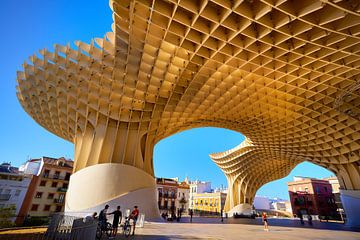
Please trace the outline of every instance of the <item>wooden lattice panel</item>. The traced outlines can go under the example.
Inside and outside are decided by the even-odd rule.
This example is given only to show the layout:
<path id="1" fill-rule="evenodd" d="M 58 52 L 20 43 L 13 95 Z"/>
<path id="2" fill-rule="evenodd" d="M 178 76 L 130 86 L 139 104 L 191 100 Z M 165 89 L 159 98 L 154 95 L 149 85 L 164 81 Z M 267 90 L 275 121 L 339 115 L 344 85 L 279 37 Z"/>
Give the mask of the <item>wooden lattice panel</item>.
<path id="1" fill-rule="evenodd" d="M 235 149 L 230 157 L 225 153 L 212 155 L 213 160 L 221 167 L 227 176 L 237 176 L 242 182 L 241 171 L 247 169 L 246 181 L 252 181 L 252 191 L 267 182 L 286 175 L 299 162 L 306 160 L 319 164 L 335 172 L 344 188 L 351 189 L 360 189 L 359 167 L 360 151 L 360 98 L 359 94 L 360 56 L 360 3 L 356 0 L 303 0 L 299 1 L 281 0 L 240 0 L 236 1 L 218 0 L 119 0 L 110 2 L 114 20 L 112 31 L 103 38 L 89 44 L 77 42 L 77 49 L 56 45 L 54 53 L 40 50 L 42 57 L 32 56 L 31 63 L 24 63 L 24 71 L 18 73 L 18 97 L 25 110 L 42 126 L 59 136 L 75 143 L 76 170 L 99 163 L 113 162 L 133 165 L 153 175 L 152 156 L 153 147 L 159 140 L 183 130 L 203 126 L 212 126 L 230 129 L 243 133 L 251 144 Z M 255 179 L 260 173 L 264 178 Z"/>

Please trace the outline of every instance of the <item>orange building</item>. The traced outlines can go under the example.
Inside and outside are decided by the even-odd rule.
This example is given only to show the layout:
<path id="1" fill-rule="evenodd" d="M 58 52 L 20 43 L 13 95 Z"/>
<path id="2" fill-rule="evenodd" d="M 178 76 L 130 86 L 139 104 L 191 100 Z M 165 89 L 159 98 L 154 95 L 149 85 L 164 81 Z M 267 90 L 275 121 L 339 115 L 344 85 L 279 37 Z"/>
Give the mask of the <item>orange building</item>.
<path id="1" fill-rule="evenodd" d="M 176 180 L 167 178 L 156 178 L 156 181 L 158 193 L 158 206 L 160 211 L 165 210 L 176 211 L 176 205 L 178 190 L 178 183 Z"/>
<path id="2" fill-rule="evenodd" d="M 21 224 L 27 216 L 46 219 L 52 212 L 64 212 L 65 198 L 73 168 L 73 161 L 63 158 L 57 158 L 43 157 L 39 159 L 31 159 L 19 168 L 25 173 L 34 175 L 31 182 L 23 203 L 19 213 L 19 216 L 17 220 L 17 224 Z"/>

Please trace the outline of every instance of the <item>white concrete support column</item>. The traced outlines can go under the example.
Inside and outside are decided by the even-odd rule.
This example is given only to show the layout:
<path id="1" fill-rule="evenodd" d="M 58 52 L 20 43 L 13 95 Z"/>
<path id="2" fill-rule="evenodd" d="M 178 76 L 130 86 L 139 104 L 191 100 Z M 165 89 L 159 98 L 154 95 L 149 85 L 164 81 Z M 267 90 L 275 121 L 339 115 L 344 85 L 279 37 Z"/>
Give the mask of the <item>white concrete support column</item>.
<path id="1" fill-rule="evenodd" d="M 252 195 L 247 195 L 246 189 L 248 188 L 245 185 L 243 177 L 242 179 L 233 178 L 232 176 L 226 176 L 228 181 L 228 193 L 224 210 L 227 212 L 228 216 L 231 217 L 236 213 L 237 214 L 250 215 L 252 214 L 252 206 L 248 203 L 246 202 L 246 198 L 250 199 Z"/>
<path id="2" fill-rule="evenodd" d="M 111 209 L 115 209 L 120 204 L 121 210 L 130 209 L 137 205 L 141 213 L 145 214 L 146 220 L 154 220 L 159 219 L 159 213 L 157 205 L 157 194 L 155 181 L 154 177 L 142 170 L 135 167 L 123 164 L 106 163 L 98 164 L 84 168 L 71 175 L 69 187 L 66 198 L 65 212 L 70 215 L 82 216 L 95 211 L 99 213 L 102 208 L 108 203 Z"/>
<path id="3" fill-rule="evenodd" d="M 346 223 L 349 227 L 353 227 L 360 228 L 360 190 L 340 190 L 340 195 L 346 216 Z"/>

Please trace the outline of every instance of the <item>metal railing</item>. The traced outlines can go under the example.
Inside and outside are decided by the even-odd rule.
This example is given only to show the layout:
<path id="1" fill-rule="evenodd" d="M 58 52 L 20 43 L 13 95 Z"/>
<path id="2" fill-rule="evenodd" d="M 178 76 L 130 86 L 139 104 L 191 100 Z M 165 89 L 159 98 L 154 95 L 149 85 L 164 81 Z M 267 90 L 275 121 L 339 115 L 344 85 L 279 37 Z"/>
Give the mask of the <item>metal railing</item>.
<path id="1" fill-rule="evenodd" d="M 62 213 L 57 213 L 52 216 L 51 220 L 46 232 L 42 231 L 37 232 L 33 233 L 19 234 L 14 233 L 4 234 L 0 234 L 0 240 L 3 239 L 40 240 L 65 240 L 88 239 L 95 239 L 98 223 L 96 220 L 84 222 L 83 218 L 72 216 L 65 215 Z"/>
<path id="2" fill-rule="evenodd" d="M 46 231 L 44 231 L 44 226 L 35 227 L 40 231 L 37 232 L 29 231 L 29 233 L 12 233 L 0 234 L 0 240 L 4 239 L 33 240 L 83 240 L 81 239 L 91 240 L 95 239 L 96 235 L 96 231 L 98 227 L 98 221 L 86 219 L 86 222 L 83 217 L 92 214 L 89 212 L 77 212 L 73 214 L 78 215 L 76 216 L 65 215 L 64 213 L 57 213 L 53 214 L 51 218 L 48 226 Z M 136 223 L 136 227 L 144 227 L 145 215 L 140 213 L 138 219 Z M 130 216 L 130 209 L 126 209 L 124 212 L 123 218 Z"/>
<path id="3" fill-rule="evenodd" d="M 55 198 L 54 201 L 54 203 L 62 204 L 66 201 L 63 199 L 59 199 Z"/>
<path id="4" fill-rule="evenodd" d="M 69 181 L 70 178 L 69 177 L 55 174 L 43 174 L 42 177 L 44 178 L 51 179 L 60 180 L 64 180 Z"/>

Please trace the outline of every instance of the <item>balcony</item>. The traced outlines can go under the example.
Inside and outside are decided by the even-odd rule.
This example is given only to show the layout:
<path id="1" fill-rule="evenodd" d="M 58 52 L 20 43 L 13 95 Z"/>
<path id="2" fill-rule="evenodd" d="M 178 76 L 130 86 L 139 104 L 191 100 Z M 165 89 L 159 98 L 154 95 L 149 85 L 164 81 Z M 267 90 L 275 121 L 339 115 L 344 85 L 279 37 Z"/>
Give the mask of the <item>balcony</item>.
<path id="1" fill-rule="evenodd" d="M 54 199 L 54 203 L 59 204 L 64 204 L 64 199 Z"/>
<path id="2" fill-rule="evenodd" d="M 0 194 L 0 201 L 8 201 L 10 199 L 11 195 L 12 194 Z"/>
<path id="3" fill-rule="evenodd" d="M 48 179 L 62 180 L 69 181 L 69 177 L 57 175 L 58 174 L 43 174 L 43 176 L 41 177 Z"/>
<path id="4" fill-rule="evenodd" d="M 67 188 L 61 187 L 60 187 L 56 190 L 59 192 L 67 192 Z"/>

